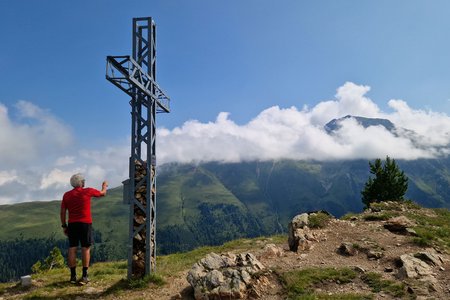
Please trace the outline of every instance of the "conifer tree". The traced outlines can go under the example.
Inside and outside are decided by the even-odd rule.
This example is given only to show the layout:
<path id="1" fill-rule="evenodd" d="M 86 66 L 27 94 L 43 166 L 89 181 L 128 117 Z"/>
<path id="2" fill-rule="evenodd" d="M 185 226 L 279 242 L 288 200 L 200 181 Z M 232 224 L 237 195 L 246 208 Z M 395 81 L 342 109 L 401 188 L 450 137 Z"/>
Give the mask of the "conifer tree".
<path id="1" fill-rule="evenodd" d="M 400 170 L 395 161 L 388 156 L 387 155 L 384 165 L 380 159 L 376 159 L 373 163 L 369 162 L 370 169 L 370 173 L 375 175 L 375 178 L 370 177 L 366 183 L 363 191 L 361 192 L 362 196 L 362 201 L 368 208 L 371 202 L 394 201 L 402 201 L 407 190 L 408 186 L 408 179 L 402 170 Z"/>

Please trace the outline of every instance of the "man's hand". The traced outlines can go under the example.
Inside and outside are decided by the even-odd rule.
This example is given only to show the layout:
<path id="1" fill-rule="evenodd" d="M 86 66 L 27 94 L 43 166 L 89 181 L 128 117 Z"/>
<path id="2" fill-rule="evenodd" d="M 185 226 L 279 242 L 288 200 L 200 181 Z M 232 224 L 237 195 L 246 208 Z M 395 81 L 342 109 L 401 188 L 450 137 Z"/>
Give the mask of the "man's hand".
<path id="1" fill-rule="evenodd" d="M 68 236 L 68 228 L 66 227 L 62 229 L 64 230 L 63 231 L 66 236 Z"/>
<path id="2" fill-rule="evenodd" d="M 102 196 L 106 195 L 108 185 L 107 181 L 103 181 L 102 186 L 102 190 L 100 192 Z"/>

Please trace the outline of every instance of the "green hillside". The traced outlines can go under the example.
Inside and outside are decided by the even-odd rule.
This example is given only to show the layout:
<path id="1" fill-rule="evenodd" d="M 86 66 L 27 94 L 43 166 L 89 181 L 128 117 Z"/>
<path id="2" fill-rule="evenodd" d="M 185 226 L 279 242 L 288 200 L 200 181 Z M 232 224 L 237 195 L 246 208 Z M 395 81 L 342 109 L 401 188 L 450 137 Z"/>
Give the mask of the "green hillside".
<path id="1" fill-rule="evenodd" d="M 61 228 L 60 217 L 60 200 L 45 202 L 31 202 L 0 206 L 0 240 L 9 240 L 21 237 L 25 239 L 34 238 L 45 238 L 53 235 L 57 239 L 63 239 L 65 237 Z M 127 228 L 128 220 L 126 219 L 128 215 L 128 210 L 127 206 L 122 204 L 122 188 L 110 189 L 107 196 L 103 198 L 93 198 L 92 205 L 92 212 L 95 223 L 95 230 L 99 231 L 107 238 L 117 239 L 125 236 L 121 232 L 123 227 Z"/>

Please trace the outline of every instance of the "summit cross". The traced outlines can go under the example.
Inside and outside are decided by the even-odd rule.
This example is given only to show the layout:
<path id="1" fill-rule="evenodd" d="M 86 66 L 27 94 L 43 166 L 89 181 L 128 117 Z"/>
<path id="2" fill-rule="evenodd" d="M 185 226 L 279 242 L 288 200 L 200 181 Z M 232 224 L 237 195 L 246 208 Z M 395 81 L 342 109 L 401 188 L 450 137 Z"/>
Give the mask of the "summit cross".
<path id="1" fill-rule="evenodd" d="M 132 123 L 131 130 L 131 154 L 129 162 L 129 179 L 124 181 L 124 202 L 130 205 L 128 251 L 128 278 L 141 278 L 148 274 L 155 272 L 156 268 L 156 137 L 156 113 L 170 113 L 170 99 L 162 90 L 156 82 L 156 25 L 151 17 L 133 18 L 133 37 L 132 56 L 107 56 L 106 78 L 132 98 L 130 99 Z"/>

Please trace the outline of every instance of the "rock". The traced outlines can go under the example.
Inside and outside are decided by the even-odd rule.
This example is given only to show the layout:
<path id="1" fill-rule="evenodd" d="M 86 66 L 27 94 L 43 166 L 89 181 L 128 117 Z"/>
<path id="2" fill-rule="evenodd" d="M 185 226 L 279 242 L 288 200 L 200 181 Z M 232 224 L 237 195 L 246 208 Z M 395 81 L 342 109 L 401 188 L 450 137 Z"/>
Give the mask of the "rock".
<path id="1" fill-rule="evenodd" d="M 31 276 L 29 275 L 24 275 L 26 276 L 21 276 L 21 283 L 22 287 L 27 287 L 31 286 L 32 282 L 31 280 Z"/>
<path id="2" fill-rule="evenodd" d="M 381 259 L 384 255 L 385 254 L 381 251 L 372 250 L 368 250 L 367 253 L 367 258 L 370 260 L 376 260 Z"/>
<path id="3" fill-rule="evenodd" d="M 288 226 L 288 242 L 290 251 L 296 252 L 300 249 L 301 250 L 309 250 L 311 247 L 311 242 L 318 242 L 317 238 L 314 234 L 308 227 L 308 220 L 309 216 L 307 213 L 303 213 L 303 214 L 295 216 Z"/>
<path id="4" fill-rule="evenodd" d="M 226 265 L 226 261 L 222 257 L 217 254 L 213 252 L 209 254 L 199 262 L 207 269 L 210 270 L 218 269 Z"/>
<path id="5" fill-rule="evenodd" d="M 411 236 L 418 236 L 415 230 L 411 228 L 407 228 L 405 229 L 406 233 L 407 234 Z"/>
<path id="6" fill-rule="evenodd" d="M 412 255 L 408 254 L 400 255 L 400 260 L 403 266 L 399 270 L 398 276 L 400 279 L 411 278 L 418 278 L 432 275 L 432 269 L 428 264 Z"/>
<path id="7" fill-rule="evenodd" d="M 355 248 L 353 244 L 348 242 L 345 242 L 341 244 L 337 250 L 338 253 L 345 256 L 353 256 L 358 254 L 358 250 Z"/>
<path id="8" fill-rule="evenodd" d="M 384 225 L 384 229 L 385 228 L 392 232 L 406 234 L 407 232 L 407 228 L 415 225 L 416 224 L 407 218 L 408 217 L 402 216 L 398 216 L 400 217 L 395 217 L 388 220 L 386 222 Z"/>
<path id="9" fill-rule="evenodd" d="M 187 280 L 194 289 L 194 296 L 196 300 L 217 299 L 240 299 L 244 298 L 247 292 L 247 288 L 252 286 L 253 281 L 253 276 L 266 268 L 261 264 L 252 253 L 246 253 L 235 255 L 231 253 L 219 255 L 215 253 L 210 253 L 195 264 L 187 274 Z"/>
<path id="10" fill-rule="evenodd" d="M 266 244 L 263 249 L 263 254 L 262 252 L 261 257 L 267 258 L 274 257 L 282 257 L 284 253 L 283 249 L 279 247 L 278 247 L 274 244 Z"/>
<path id="11" fill-rule="evenodd" d="M 303 228 L 309 224 L 309 214 L 307 213 L 303 213 L 301 214 L 296 216 L 292 219 L 291 223 L 294 228 Z"/>
<path id="12" fill-rule="evenodd" d="M 433 249 L 426 249 L 428 250 L 424 251 L 414 254 L 414 258 L 415 257 L 427 263 L 428 264 L 435 266 L 442 266 L 443 262 L 443 260 L 441 256 L 439 256 L 437 252 Z"/>

